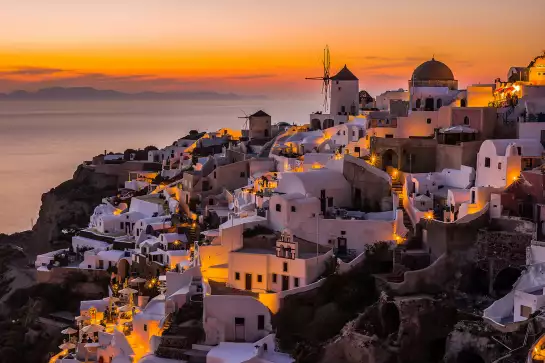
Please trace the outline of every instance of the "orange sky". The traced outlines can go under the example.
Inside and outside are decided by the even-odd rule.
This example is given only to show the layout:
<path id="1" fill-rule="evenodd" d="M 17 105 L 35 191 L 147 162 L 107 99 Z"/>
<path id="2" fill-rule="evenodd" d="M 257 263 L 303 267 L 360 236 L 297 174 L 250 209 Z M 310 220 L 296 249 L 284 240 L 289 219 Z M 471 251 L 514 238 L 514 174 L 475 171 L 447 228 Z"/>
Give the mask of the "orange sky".
<path id="1" fill-rule="evenodd" d="M 278 96 L 307 95 L 321 92 L 319 83 L 305 81 L 304 76 L 320 76 L 322 48 L 329 43 L 334 71 L 345 64 L 360 78 L 360 87 L 375 95 L 387 89 L 405 87 L 413 69 L 433 55 L 450 66 L 462 87 L 472 83 L 491 83 L 496 76 L 504 78 L 510 66 L 525 66 L 545 48 L 545 0 L 461 0 L 449 2 L 441 0 L 341 0 L 325 2 L 318 0 L 209 0 L 203 1 L 171 0 L 0 0 L 0 92 L 21 89 L 31 90 L 48 86 L 90 86 L 127 91 L 158 90 L 204 90 Z"/>

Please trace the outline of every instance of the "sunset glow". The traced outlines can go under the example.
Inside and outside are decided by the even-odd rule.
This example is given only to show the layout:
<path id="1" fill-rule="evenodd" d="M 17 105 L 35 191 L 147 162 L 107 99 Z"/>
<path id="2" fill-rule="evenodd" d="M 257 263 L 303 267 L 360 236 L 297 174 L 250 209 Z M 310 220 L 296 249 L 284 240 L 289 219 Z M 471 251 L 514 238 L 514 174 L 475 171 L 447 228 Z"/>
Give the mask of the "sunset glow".
<path id="1" fill-rule="evenodd" d="M 85 1 L 0 0 L 0 20 L 5 31 L 0 33 L 0 92 L 22 89 L 32 90 L 52 86 L 89 86 L 130 91 L 155 90 L 207 90 L 248 94 L 284 95 L 320 91 L 319 83 L 305 82 L 304 76 L 320 76 L 322 48 L 329 43 L 332 55 L 332 69 L 336 70 L 346 63 L 359 78 L 361 87 L 374 94 L 388 89 L 405 87 L 412 71 L 417 65 L 433 56 L 450 65 L 462 87 L 474 83 L 490 83 L 497 77 L 504 78 L 509 66 L 524 66 L 545 47 L 539 34 L 545 34 L 545 2 L 538 0 L 520 0 L 515 7 L 522 10 L 516 20 L 506 23 L 513 2 L 505 0 L 458 1 L 451 3 L 428 0 L 394 0 L 380 1 L 342 0 L 325 6 L 309 0 L 260 2 L 246 0 L 193 2 L 179 0 Z"/>

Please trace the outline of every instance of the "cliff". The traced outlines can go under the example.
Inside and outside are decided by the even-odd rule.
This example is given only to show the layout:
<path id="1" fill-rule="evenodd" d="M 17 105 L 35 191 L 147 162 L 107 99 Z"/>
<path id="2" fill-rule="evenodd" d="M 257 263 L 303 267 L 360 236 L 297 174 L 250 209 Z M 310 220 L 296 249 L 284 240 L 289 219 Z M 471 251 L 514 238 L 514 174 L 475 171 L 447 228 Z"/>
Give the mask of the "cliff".
<path id="1" fill-rule="evenodd" d="M 80 165 L 75 172 L 72 179 L 66 181 L 42 195 L 39 217 L 31 232 L 30 236 L 23 234 L 16 234 L 9 237 L 10 242 L 22 246 L 29 255 L 34 255 L 67 246 L 69 242 L 62 233 L 62 229 L 86 226 L 95 207 L 100 204 L 103 198 L 117 194 L 117 176 L 97 173 L 91 168 Z"/>

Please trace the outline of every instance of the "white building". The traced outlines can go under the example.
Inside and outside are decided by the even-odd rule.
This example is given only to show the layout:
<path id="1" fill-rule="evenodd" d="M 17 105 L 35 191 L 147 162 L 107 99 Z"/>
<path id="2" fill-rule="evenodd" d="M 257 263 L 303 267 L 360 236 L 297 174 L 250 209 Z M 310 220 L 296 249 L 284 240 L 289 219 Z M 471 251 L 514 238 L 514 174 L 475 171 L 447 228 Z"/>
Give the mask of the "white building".
<path id="1" fill-rule="evenodd" d="M 305 286 L 316 281 L 326 268 L 326 262 L 334 256 L 331 247 L 327 248 L 292 236 L 289 231 L 285 231 L 276 242 L 276 246 L 271 246 L 244 244 L 242 248 L 229 253 L 229 271 L 228 284 L 236 289 L 260 292 L 271 291 L 277 292 Z"/>
<path id="2" fill-rule="evenodd" d="M 483 142 L 477 156 L 476 186 L 488 186 L 498 188 L 503 188 L 518 180 L 521 171 L 532 169 L 540 165 L 544 149 L 540 142 L 535 139 L 504 139 L 502 140 L 487 140 Z"/>
<path id="3" fill-rule="evenodd" d="M 308 196 L 319 198 L 321 202 L 321 210 L 325 212 L 326 208 L 347 206 L 351 205 L 351 191 L 350 186 L 341 172 L 323 168 L 325 169 L 314 170 L 303 172 L 289 172 L 279 173 L 279 178 L 277 192 L 288 194 L 297 193 Z M 277 206 L 271 205 L 271 210 Z"/>

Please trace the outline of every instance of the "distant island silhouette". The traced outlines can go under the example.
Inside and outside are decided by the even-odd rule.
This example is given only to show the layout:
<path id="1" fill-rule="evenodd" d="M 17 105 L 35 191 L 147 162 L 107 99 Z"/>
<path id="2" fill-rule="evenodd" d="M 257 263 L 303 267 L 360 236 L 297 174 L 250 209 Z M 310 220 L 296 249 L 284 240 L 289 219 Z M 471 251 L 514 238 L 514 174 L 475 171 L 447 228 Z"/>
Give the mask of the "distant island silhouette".
<path id="1" fill-rule="evenodd" d="M 90 87 L 51 87 L 32 92 L 23 90 L 19 90 L 8 93 L 0 93 L 0 100 L 113 100 L 210 100 L 230 100 L 253 99 L 263 99 L 267 97 L 260 95 L 240 95 L 232 93 L 222 93 L 210 91 L 185 91 L 163 92 L 156 92 L 150 91 L 134 93 L 128 93 L 112 90 L 101 90 Z"/>

